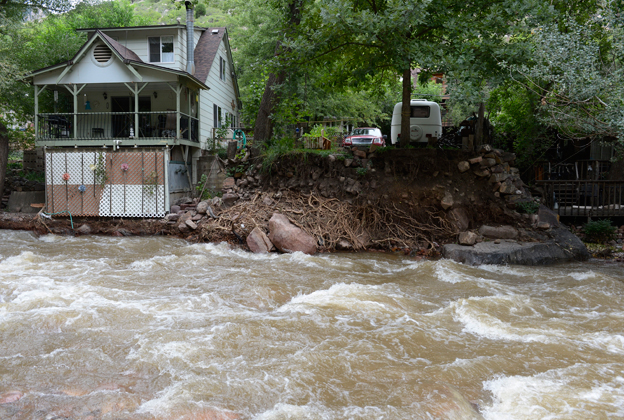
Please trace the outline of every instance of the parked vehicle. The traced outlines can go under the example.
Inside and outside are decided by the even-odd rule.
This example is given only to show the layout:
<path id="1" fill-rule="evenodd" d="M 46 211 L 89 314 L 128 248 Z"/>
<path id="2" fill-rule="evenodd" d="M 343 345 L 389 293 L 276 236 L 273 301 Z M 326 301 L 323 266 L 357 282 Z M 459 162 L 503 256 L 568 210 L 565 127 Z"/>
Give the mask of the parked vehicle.
<path id="1" fill-rule="evenodd" d="M 438 103 L 429 101 L 422 99 L 411 100 L 410 121 L 410 128 L 409 139 L 410 143 L 428 143 L 430 138 L 438 139 L 442 134 L 442 124 L 440 107 Z M 393 145 L 399 143 L 401 134 L 402 107 L 402 103 L 397 103 L 394 108 L 391 124 L 391 142 Z"/>
<path id="2" fill-rule="evenodd" d="M 381 130 L 377 128 L 366 127 L 364 128 L 357 128 L 352 131 L 343 141 L 343 146 L 362 146 L 366 147 L 374 144 L 380 146 L 385 146 L 385 141 L 388 136 L 382 135 Z"/>

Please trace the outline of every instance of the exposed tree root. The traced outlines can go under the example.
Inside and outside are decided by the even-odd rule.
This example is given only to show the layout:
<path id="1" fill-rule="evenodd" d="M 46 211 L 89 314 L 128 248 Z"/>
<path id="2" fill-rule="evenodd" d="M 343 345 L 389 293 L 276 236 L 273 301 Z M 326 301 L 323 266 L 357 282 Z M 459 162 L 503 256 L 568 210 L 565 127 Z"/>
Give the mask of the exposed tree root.
<path id="1" fill-rule="evenodd" d="M 322 249 L 331 250 L 341 247 L 352 247 L 357 250 L 373 247 L 391 248 L 395 247 L 408 248 L 436 247 L 436 242 L 443 243 L 457 234 L 455 224 L 448 219 L 445 212 L 435 207 L 415 206 L 408 209 L 398 208 L 394 202 L 375 201 L 364 204 L 353 204 L 333 198 L 325 198 L 314 194 L 306 195 L 290 192 L 271 203 L 261 199 L 259 194 L 251 201 L 240 202 L 231 207 L 221 211 L 218 218 L 204 224 L 200 236 L 201 240 L 209 241 L 222 240 L 233 232 L 244 238 L 256 227 L 268 231 L 268 223 L 273 213 L 281 213 L 287 216 L 291 222 L 316 238 Z"/>

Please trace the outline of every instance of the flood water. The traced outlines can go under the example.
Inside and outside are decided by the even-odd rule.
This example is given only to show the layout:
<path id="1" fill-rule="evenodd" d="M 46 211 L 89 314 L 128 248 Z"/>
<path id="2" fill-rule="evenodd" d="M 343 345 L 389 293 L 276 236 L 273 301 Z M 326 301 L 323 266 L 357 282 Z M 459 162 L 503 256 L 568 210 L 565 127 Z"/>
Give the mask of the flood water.
<path id="1" fill-rule="evenodd" d="M 172 238 L 65 237 L 50 235 L 38 238 L 28 232 L 0 231 L 0 419 L 259 419 L 624 419 L 624 268 L 602 262 L 577 263 L 545 268 L 493 266 L 469 267 L 446 260 L 424 262 L 387 254 L 255 255 L 220 244 L 191 244 Z"/>

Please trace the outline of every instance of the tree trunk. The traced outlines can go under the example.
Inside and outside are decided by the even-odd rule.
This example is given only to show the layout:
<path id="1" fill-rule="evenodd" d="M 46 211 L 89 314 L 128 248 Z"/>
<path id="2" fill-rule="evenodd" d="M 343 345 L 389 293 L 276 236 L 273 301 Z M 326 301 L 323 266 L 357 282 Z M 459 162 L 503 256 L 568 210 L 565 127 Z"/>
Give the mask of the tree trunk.
<path id="1" fill-rule="evenodd" d="M 478 116 L 475 133 L 475 142 L 474 147 L 477 151 L 483 143 L 484 135 L 484 115 L 485 107 L 483 102 L 481 102 L 479 108 L 478 112 Z"/>
<path id="2" fill-rule="evenodd" d="M 265 88 L 260 104 L 254 127 L 254 141 L 265 142 L 271 139 L 273 132 L 274 121 L 271 117 L 279 102 L 279 95 L 276 94 L 275 88 L 283 84 L 286 79 L 286 72 L 283 67 L 277 74 L 270 73 L 266 83 Z M 288 4 L 288 24 L 285 32 L 293 31 L 297 28 L 301 21 L 301 14 L 302 0 L 291 0 Z M 282 43 L 278 41 L 276 46 L 274 55 L 276 56 L 289 51 L 282 47 Z"/>
<path id="3" fill-rule="evenodd" d="M 4 188 L 5 176 L 8 164 L 9 146 L 8 131 L 5 125 L 0 121 L 0 198 L 2 198 L 4 193 Z"/>
<path id="4" fill-rule="evenodd" d="M 408 146 L 410 142 L 410 128 L 411 106 L 411 98 L 412 86 L 411 69 L 403 70 L 402 95 L 401 129 L 401 135 L 399 143 L 402 147 Z"/>
<path id="5" fill-rule="evenodd" d="M 274 88 L 278 87 L 285 79 L 285 74 L 282 70 L 279 74 L 270 73 L 266 83 L 264 92 L 260 104 L 254 127 L 254 141 L 259 142 L 264 142 L 271 139 L 273 130 L 273 120 L 271 116 L 278 102 L 278 98 Z M 282 44 L 278 42 L 278 45 L 276 46 L 275 55 L 278 55 Z"/>

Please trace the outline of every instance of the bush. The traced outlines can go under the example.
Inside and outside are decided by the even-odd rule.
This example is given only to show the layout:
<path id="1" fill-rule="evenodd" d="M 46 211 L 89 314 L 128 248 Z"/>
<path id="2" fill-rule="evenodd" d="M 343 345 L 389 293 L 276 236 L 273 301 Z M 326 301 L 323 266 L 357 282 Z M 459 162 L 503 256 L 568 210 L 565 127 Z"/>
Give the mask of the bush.
<path id="1" fill-rule="evenodd" d="M 585 224 L 584 223 L 584 228 L 585 238 L 586 242 L 595 243 L 604 243 L 614 239 L 616 231 L 616 227 L 612 225 L 611 220 L 598 220 L 594 221 L 591 221 Z"/>
<path id="2" fill-rule="evenodd" d="M 516 204 L 516 209 L 519 213 L 534 214 L 538 211 L 539 207 L 539 204 L 533 201 L 528 201 L 530 202 L 521 202 Z"/>
<path id="3" fill-rule="evenodd" d="M 195 6 L 195 18 L 198 18 L 206 15 L 207 11 L 206 5 L 202 3 L 200 3 Z"/>

